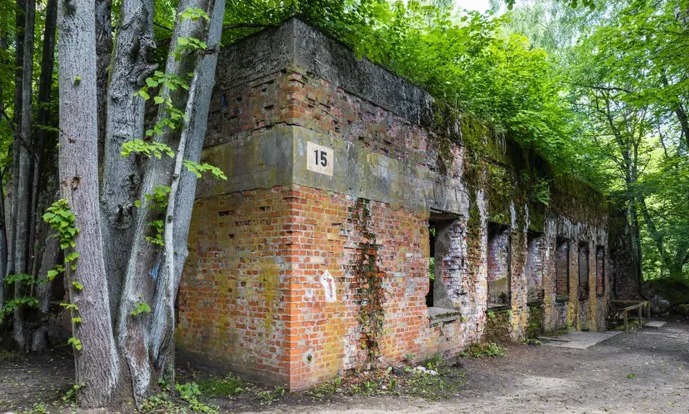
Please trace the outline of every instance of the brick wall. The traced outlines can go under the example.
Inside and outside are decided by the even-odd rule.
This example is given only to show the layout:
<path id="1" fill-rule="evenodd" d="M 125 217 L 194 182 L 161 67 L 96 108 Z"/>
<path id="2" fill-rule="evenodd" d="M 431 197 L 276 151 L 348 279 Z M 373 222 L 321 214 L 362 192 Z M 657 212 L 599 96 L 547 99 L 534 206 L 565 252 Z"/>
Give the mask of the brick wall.
<path id="1" fill-rule="evenodd" d="M 502 302 L 507 309 L 503 338 L 524 339 L 529 318 L 528 301 L 543 299 L 543 328 L 576 327 L 603 328 L 609 288 L 599 299 L 594 288 L 579 299 L 577 257 L 579 243 L 608 252 L 605 214 L 592 190 L 584 188 L 572 195 L 565 189 L 576 187 L 570 183 L 555 186 L 549 208 L 532 203 L 510 156 L 520 156 L 514 143 L 492 143 L 488 130 L 459 130 L 460 121 L 434 124 L 432 98 L 405 81 L 365 60 L 355 60 L 351 51 L 298 22 L 290 21 L 280 28 L 258 34 L 226 52 L 226 64 L 220 63 L 203 159 L 222 167 L 229 181 L 201 180 L 189 238 L 190 251 L 181 286 L 177 344 L 186 357 L 300 390 L 350 370 L 398 364 L 412 353 L 419 360 L 436 354 L 455 355 L 468 344 L 489 337 L 486 311 L 489 304 Z M 430 249 L 428 220 L 442 218 L 437 244 L 433 310 L 426 306 Z M 331 173 L 308 168 L 309 144 L 330 150 Z M 485 145 L 486 152 L 468 152 L 459 139 L 466 136 Z M 595 255 L 589 255 L 588 278 L 593 285 L 601 265 Z"/>
<path id="2" fill-rule="evenodd" d="M 570 242 L 566 240 L 558 240 L 555 261 L 556 261 L 555 278 L 556 279 L 555 286 L 556 295 L 558 299 L 567 299 L 569 295 L 569 246 Z"/>
<path id="3" fill-rule="evenodd" d="M 545 269 L 545 239 L 543 235 L 539 233 L 538 234 L 530 233 L 528 236 L 526 272 L 528 287 L 527 299 L 528 303 L 542 301 L 544 297 L 543 276 Z"/>
<path id="4" fill-rule="evenodd" d="M 290 233 L 295 225 L 289 212 L 289 189 L 275 188 L 242 192 L 197 201 L 189 234 L 189 253 L 180 287 L 179 304 L 180 319 L 176 334 L 182 350 L 192 359 L 210 361 L 217 366 L 224 366 L 269 383 L 284 383 L 288 378 L 290 320 L 292 309 L 289 305 L 291 256 Z"/>
<path id="5" fill-rule="evenodd" d="M 510 301 L 510 271 L 509 267 L 510 253 L 510 234 L 508 230 L 498 226 L 493 225 L 489 225 L 488 242 L 487 270 L 488 290 L 488 301 L 490 305 L 509 305 Z"/>

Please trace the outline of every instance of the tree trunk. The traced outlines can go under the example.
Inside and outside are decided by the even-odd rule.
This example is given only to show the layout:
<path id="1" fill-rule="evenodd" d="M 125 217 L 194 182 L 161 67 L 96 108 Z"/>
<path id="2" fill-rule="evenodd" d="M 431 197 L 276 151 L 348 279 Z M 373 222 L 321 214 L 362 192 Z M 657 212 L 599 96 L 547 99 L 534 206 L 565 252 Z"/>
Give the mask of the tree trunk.
<path id="1" fill-rule="evenodd" d="M 97 64 L 97 94 L 98 104 L 97 108 L 98 116 L 98 133 L 99 165 L 102 165 L 105 136 L 106 121 L 107 93 L 110 62 L 113 47 L 112 34 L 112 0 L 96 0 L 96 42 Z"/>
<path id="2" fill-rule="evenodd" d="M 26 274 L 30 273 L 29 264 L 29 246 L 31 223 L 30 207 L 31 203 L 31 184 L 33 176 L 32 169 L 32 89 L 35 5 L 35 0 L 27 0 L 25 6 L 24 49 L 23 47 L 24 56 L 22 60 L 21 120 L 18 137 L 13 147 L 15 151 L 14 160 L 17 164 L 17 174 L 13 178 L 15 182 L 14 204 L 13 208 L 15 220 L 14 257 L 14 274 Z M 27 340 L 24 324 L 25 309 L 19 306 L 15 308 L 13 323 L 13 337 L 19 349 L 25 349 Z M 26 287 L 20 283 L 15 283 L 15 298 L 28 295 Z"/>
<path id="3" fill-rule="evenodd" d="M 182 160 L 199 162 L 207 127 L 208 110 L 215 81 L 215 73 L 225 7 L 225 0 L 217 0 L 210 6 L 212 10 L 207 44 L 209 51 L 200 58 L 191 86 L 185 115 L 189 121 L 184 125 L 178 150 L 176 166 L 168 202 L 165 225 L 165 245 L 166 249 L 164 265 L 158 279 L 153 309 L 153 319 L 151 339 L 151 351 L 159 375 L 167 374 L 174 380 L 174 344 L 173 335 L 175 324 L 174 304 L 184 263 L 188 254 L 187 243 L 188 233 L 195 196 L 197 177 L 193 173 L 182 169 Z"/>
<path id="4" fill-rule="evenodd" d="M 77 381 L 88 385 L 78 393 L 80 405 L 87 408 L 106 406 L 122 395 L 133 398 L 138 405 L 152 392 L 158 373 L 168 368 L 173 359 L 174 300 L 186 252 L 186 242 L 196 181 L 195 175 L 181 171 L 183 159 L 196 160 L 200 158 L 214 78 L 225 0 L 180 0 L 178 13 L 193 7 L 208 11 L 212 8 L 210 30 L 203 19 L 177 21 L 165 70 L 167 74 L 183 78 L 194 71 L 190 95 L 184 89 L 172 90 L 162 87 L 159 94 L 178 108 L 185 107 L 188 118 L 181 132 L 168 130 L 152 138 L 180 151 L 178 159 L 149 159 L 139 186 L 139 165 L 133 160 L 121 159 L 121 143 L 136 138 L 142 138 L 144 133 L 144 103 L 134 95 L 154 68 L 148 61 L 148 51 L 154 46 L 151 40 L 153 1 L 124 1 L 112 65 L 109 89 L 101 205 L 97 205 L 98 183 L 97 114 L 86 109 L 96 107 L 97 91 L 95 28 L 87 16 L 95 11 L 95 1 L 58 0 L 60 27 L 60 180 L 63 197 L 67 199 L 76 217 L 80 232 L 76 239 L 76 250 L 80 255 L 76 270 L 68 277 L 71 301 L 77 306 L 81 324 L 74 325 L 75 337 L 81 341 L 83 350 L 75 350 Z M 147 241 L 151 221 L 164 217 L 164 207 L 154 205 L 146 195 L 152 194 L 157 186 L 168 186 L 174 178 L 174 194 L 170 198 L 168 214 L 180 220 L 167 229 L 169 264 L 165 264 L 160 247 Z M 175 45 L 180 37 L 204 38 L 207 29 L 212 32 L 208 42 L 214 50 L 176 56 Z M 125 274 L 121 287 L 107 285 L 119 274 Z M 85 286 L 82 291 L 76 291 L 70 284 L 77 281 Z M 153 315 L 140 309 L 153 302 Z M 158 121 L 169 116 L 164 109 L 159 109 Z M 134 214 L 133 208 L 136 196 L 142 204 Z"/>
<path id="5" fill-rule="evenodd" d="M 59 44 L 60 124 L 59 175 L 62 196 L 67 200 L 75 216 L 79 234 L 75 237 L 76 251 L 80 254 L 75 271 L 69 273 L 67 278 L 71 302 L 77 306 L 81 323 L 73 323 L 73 334 L 81 343 L 82 350 L 75 348 L 76 384 L 87 384 L 78 393 L 80 405 L 87 408 L 108 406 L 111 402 L 120 380 L 120 366 L 112 327 L 99 212 L 98 153 L 97 99 L 95 4 L 95 0 L 58 0 Z M 80 282 L 84 290 L 76 291 L 70 282 Z"/>
<path id="6" fill-rule="evenodd" d="M 112 74 L 107 97 L 107 121 L 103 159 L 103 189 L 101 199 L 101 209 L 103 216 L 103 229 L 104 245 L 109 246 L 109 251 L 106 267 L 109 279 L 111 310 L 115 316 L 133 240 L 132 228 L 135 217 L 134 203 L 137 198 L 141 176 L 140 168 L 134 156 L 125 158 L 121 154 L 122 143 L 138 138 L 143 138 L 145 107 L 145 101 L 136 94 L 156 66 L 149 63 L 149 53 L 155 46 L 152 36 L 154 7 L 153 0 L 126 0 L 122 3 L 120 27 L 117 34 L 114 58 L 112 64 Z"/>
<path id="7" fill-rule="evenodd" d="M 5 194 L 3 182 L 5 170 L 3 169 L 0 175 L 0 309 L 4 308 L 5 293 L 4 286 L 4 280 L 7 269 L 7 242 L 6 233 L 7 235 L 6 227 Z"/>
<path id="8" fill-rule="evenodd" d="M 55 266 L 59 252 L 58 242 L 55 238 L 48 239 L 49 227 L 41 218 L 43 212 L 55 199 L 58 191 L 57 178 L 57 143 L 56 134 L 46 129 L 51 124 L 49 104 L 52 98 L 52 93 L 57 15 L 57 0 L 49 0 L 46 6 L 46 15 L 41 63 L 41 72 L 39 80 L 37 127 L 35 145 L 34 182 L 33 180 L 31 219 L 32 226 L 31 235 L 35 235 L 35 242 L 31 243 L 33 264 L 31 272 L 37 280 L 42 280 L 36 286 L 35 292 L 39 302 L 38 309 L 29 312 L 30 321 L 29 325 L 30 351 L 42 351 L 48 348 L 47 324 L 49 319 L 48 308 L 53 283 L 46 281 L 46 272 Z"/>
<path id="9" fill-rule="evenodd" d="M 7 241 L 7 218 L 5 208 L 5 194 L 4 181 L 6 168 L 0 169 L 0 309 L 4 309 L 5 299 L 4 281 L 7 270 L 8 250 Z M 8 27 L 2 27 L 0 34 L 0 49 L 7 54 L 9 41 Z M 4 90 L 2 84 L 0 84 L 0 107 L 5 107 L 5 103 L 3 98 L 4 94 Z M 2 59 L 0 62 L 4 68 L 9 68 L 10 63 L 9 59 Z"/>
<path id="10" fill-rule="evenodd" d="M 131 376 L 134 381 L 133 387 L 135 399 L 138 403 L 147 396 L 154 381 L 149 347 L 150 341 L 151 318 L 149 314 L 132 314 L 141 303 L 152 304 L 154 297 L 155 279 L 159 277 L 162 259 L 162 253 L 157 245 L 151 243 L 145 239 L 150 233 L 150 223 L 159 219 L 162 213 L 159 206 L 155 206 L 145 195 L 154 193 L 156 186 L 169 186 L 174 168 L 174 160 L 164 156 L 162 159 L 152 158 L 148 160 L 140 192 L 141 207 L 137 213 L 133 241 L 120 301 L 117 333 L 120 350 L 129 350 L 123 353 L 129 367 Z M 195 69 L 196 55 L 175 56 L 175 45 L 180 37 L 204 38 L 205 22 L 201 19 L 195 20 L 178 20 L 173 33 L 165 73 L 183 78 Z M 165 98 L 169 98 L 176 107 L 185 107 L 187 100 L 187 93 L 181 87 L 174 91 L 163 87 L 159 94 Z M 167 130 L 162 134 L 154 136 L 154 140 L 176 149 L 179 142 L 179 134 L 175 131 Z M 178 5 L 178 13 L 192 7 L 208 10 L 208 0 L 182 0 Z M 158 120 L 168 116 L 163 110 L 159 110 Z"/>

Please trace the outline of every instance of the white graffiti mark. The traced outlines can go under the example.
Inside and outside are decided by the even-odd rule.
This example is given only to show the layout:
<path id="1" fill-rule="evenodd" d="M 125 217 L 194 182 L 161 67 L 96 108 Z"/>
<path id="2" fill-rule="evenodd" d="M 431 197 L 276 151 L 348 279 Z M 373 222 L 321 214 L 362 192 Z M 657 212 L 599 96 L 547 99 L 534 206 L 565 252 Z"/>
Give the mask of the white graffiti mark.
<path id="1" fill-rule="evenodd" d="M 326 302 L 337 302 L 336 292 L 336 288 L 334 279 L 327 270 L 321 275 L 320 281 L 323 287 L 325 295 Z"/>

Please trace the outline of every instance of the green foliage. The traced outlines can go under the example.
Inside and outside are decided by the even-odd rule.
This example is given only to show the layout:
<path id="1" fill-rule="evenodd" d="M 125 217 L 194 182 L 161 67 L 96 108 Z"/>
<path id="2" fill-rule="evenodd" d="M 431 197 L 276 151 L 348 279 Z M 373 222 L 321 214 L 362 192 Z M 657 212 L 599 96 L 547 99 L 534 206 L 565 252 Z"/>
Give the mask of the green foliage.
<path id="1" fill-rule="evenodd" d="M 321 402 L 329 399 L 337 393 L 342 391 L 342 378 L 338 377 L 331 381 L 322 383 L 308 390 L 307 393 L 310 396 L 315 400 Z"/>
<path id="2" fill-rule="evenodd" d="M 168 393 L 164 392 L 157 394 L 153 395 L 143 401 L 140 408 L 141 412 L 147 413 L 151 412 L 170 413 L 175 413 L 181 411 L 171 399 Z"/>
<path id="3" fill-rule="evenodd" d="M 203 9 L 194 7 L 189 7 L 177 15 L 181 21 L 188 20 L 196 21 L 197 20 L 202 19 L 208 22 L 210 19 L 206 12 Z"/>
<path id="4" fill-rule="evenodd" d="M 256 394 L 260 401 L 261 405 L 271 405 L 275 402 L 279 401 L 283 397 L 285 393 L 285 387 L 278 386 L 271 390 L 266 390 L 258 391 Z"/>
<path id="5" fill-rule="evenodd" d="M 30 409 L 27 413 L 28 414 L 46 414 L 50 413 L 45 403 L 41 402 L 35 402 L 37 403 L 33 403 Z"/>
<path id="6" fill-rule="evenodd" d="M 79 231 L 75 224 L 75 217 L 67 201 L 63 199 L 59 199 L 50 206 L 42 217 L 44 221 L 52 227 L 57 232 L 57 236 L 59 240 L 61 249 L 75 248 L 74 238 L 75 238 Z"/>
<path id="7" fill-rule="evenodd" d="M 452 371 L 440 354 L 436 354 L 423 364 L 429 371 L 414 370 L 410 373 L 410 377 L 404 385 L 404 389 L 407 394 L 429 400 L 436 400 L 456 396 L 458 392 L 464 384 L 464 375 Z"/>
<path id="8" fill-rule="evenodd" d="M 19 284 L 29 286 L 34 283 L 34 277 L 29 274 L 25 274 L 19 273 L 21 274 L 10 274 L 5 277 L 5 283 L 10 284 Z"/>
<path id="9" fill-rule="evenodd" d="M 233 375 L 229 375 L 220 379 L 215 378 L 202 381 L 199 381 L 198 386 L 202 395 L 212 397 L 230 397 L 242 393 L 252 386 L 240 378 Z"/>
<path id="10" fill-rule="evenodd" d="M 20 297 L 16 297 L 5 301 L 2 309 L 0 309 L 0 323 L 2 323 L 5 319 L 13 314 L 15 309 L 22 307 L 34 307 L 34 308 L 38 306 L 38 301 L 35 297 L 31 296 L 22 296 Z"/>
<path id="11" fill-rule="evenodd" d="M 84 384 L 74 384 L 73 386 L 66 391 L 64 396 L 62 397 L 62 401 L 67 404 L 76 402 L 77 392 L 85 386 Z"/>
<path id="12" fill-rule="evenodd" d="M 206 163 L 201 163 L 195 162 L 188 160 L 184 160 L 183 164 L 187 170 L 195 174 L 197 178 L 201 178 L 202 174 L 208 171 L 214 178 L 226 181 L 227 179 L 223 171 L 219 168 L 210 164 Z"/>
<path id="13" fill-rule="evenodd" d="M 499 345 L 493 342 L 478 344 L 473 344 L 460 354 L 461 356 L 465 357 L 469 356 L 475 358 L 492 357 L 500 357 L 505 356 L 505 350 Z"/>
<path id="14" fill-rule="evenodd" d="M 150 313 L 151 311 L 151 306 L 144 302 L 137 302 L 134 307 L 134 308 L 131 312 L 131 316 L 136 316 L 143 313 Z"/>
<path id="15" fill-rule="evenodd" d="M 28 295 L 30 296 L 19 296 L 4 301 L 4 305 L 0 310 L 0 323 L 1 323 L 13 314 L 16 309 L 24 307 L 34 308 L 38 306 L 38 301 L 35 296 Z M 4 282 L 9 286 L 24 286 L 29 287 L 33 286 L 36 282 L 35 278 L 31 274 L 11 274 L 6 276 Z"/>
<path id="16" fill-rule="evenodd" d="M 70 337 L 67 342 L 68 344 L 74 346 L 72 347 L 78 351 L 82 350 L 83 346 L 81 342 L 78 338 L 74 337 Z"/>
<path id="17" fill-rule="evenodd" d="M 207 47 L 206 43 L 198 39 L 189 37 L 180 37 L 176 47 L 174 53 L 177 59 L 178 59 L 184 54 L 195 52 L 204 51 Z"/>
<path id="18" fill-rule="evenodd" d="M 167 207 L 168 201 L 168 197 L 171 190 L 169 186 L 163 185 L 158 185 L 154 187 L 152 194 L 147 194 L 146 197 L 148 201 L 152 203 L 158 208 L 163 209 Z"/>
<path id="19" fill-rule="evenodd" d="M 152 244 L 160 246 L 164 246 L 165 244 L 163 237 L 164 233 L 164 220 L 154 220 L 147 224 L 152 230 L 152 235 L 145 237 L 145 240 Z"/>
<path id="20" fill-rule="evenodd" d="M 199 386 L 194 382 L 190 382 L 192 383 L 176 384 L 175 389 L 179 394 L 180 399 L 188 403 L 190 409 L 194 412 L 206 414 L 215 414 L 219 412 L 217 407 L 206 405 L 197 399 L 202 395 Z"/>
<path id="21" fill-rule="evenodd" d="M 78 307 L 76 304 L 70 303 L 60 303 L 60 306 L 64 308 L 69 311 L 78 311 Z"/>
<path id="22" fill-rule="evenodd" d="M 541 179 L 534 184 L 532 195 L 532 200 L 549 207 L 550 201 L 550 184 L 547 180 Z"/>
<path id="23" fill-rule="evenodd" d="M 247 22 L 274 25 L 290 16 L 297 16 L 347 44 L 359 54 L 385 66 L 420 85 L 451 107 L 473 115 L 484 123 L 492 125 L 498 134 L 509 134 L 527 147 L 536 150 L 563 167 L 576 152 L 568 138 L 570 127 L 568 112 L 560 97 L 561 87 L 557 70 L 548 59 L 545 50 L 534 48 L 523 35 L 505 33 L 501 28 L 508 18 L 497 18 L 472 12 L 453 16 L 449 12 L 420 1 L 392 2 L 373 0 L 346 1 L 310 0 L 283 2 L 267 0 L 229 1 L 229 21 L 239 26 Z M 247 33 L 244 29 L 227 33 L 230 41 Z"/>
<path id="24" fill-rule="evenodd" d="M 161 159 L 163 155 L 170 157 L 174 157 L 174 151 L 167 145 L 162 143 L 149 141 L 145 141 L 141 139 L 133 139 L 135 140 L 128 141 L 122 144 L 121 150 L 121 154 L 123 157 L 127 157 L 133 154 L 141 155 L 148 158 L 153 157 Z"/>
<path id="25" fill-rule="evenodd" d="M 65 251 L 64 260 L 62 264 L 57 264 L 54 268 L 47 271 L 47 279 L 51 281 L 60 274 L 64 272 L 66 268 L 72 271 L 76 271 L 79 253 L 73 249 L 76 247 L 75 238 L 79 231 L 76 225 L 76 218 L 71 209 L 67 201 L 63 199 L 59 199 L 52 204 L 46 211 L 42 218 L 48 224 L 56 231 L 56 236 L 59 240 L 60 248 Z M 61 303 L 60 305 L 72 314 L 72 321 L 73 325 L 81 324 L 82 320 L 78 315 L 78 306 L 73 303 Z M 84 285 L 77 280 L 71 280 L 71 286 L 73 294 L 83 291 Z M 72 337 L 68 339 L 68 344 L 73 346 L 79 352 L 83 347 L 81 341 L 76 337 Z"/>

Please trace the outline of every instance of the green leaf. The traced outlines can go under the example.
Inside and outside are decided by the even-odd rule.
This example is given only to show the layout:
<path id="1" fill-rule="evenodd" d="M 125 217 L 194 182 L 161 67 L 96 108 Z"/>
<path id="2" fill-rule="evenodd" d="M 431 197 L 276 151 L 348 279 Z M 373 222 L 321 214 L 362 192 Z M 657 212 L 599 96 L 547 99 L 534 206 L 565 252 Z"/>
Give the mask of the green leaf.
<path id="1" fill-rule="evenodd" d="M 61 272 L 59 272 L 55 269 L 51 269 L 47 271 L 47 278 L 51 281 L 55 279 L 59 274 Z"/>
<path id="2" fill-rule="evenodd" d="M 150 96 L 147 91 L 148 90 L 142 89 L 137 92 L 137 93 L 139 96 L 145 100 L 149 100 L 150 98 Z"/>
<path id="3" fill-rule="evenodd" d="M 76 350 L 80 351 L 83 347 L 82 343 L 78 338 L 74 337 L 70 337 L 68 340 L 68 344 L 73 346 Z"/>
<path id="4" fill-rule="evenodd" d="M 135 304 L 135 308 L 132 310 L 131 314 L 132 316 L 136 316 L 142 313 L 148 313 L 152 312 L 150 307 L 147 303 L 143 302 L 139 302 Z"/>

